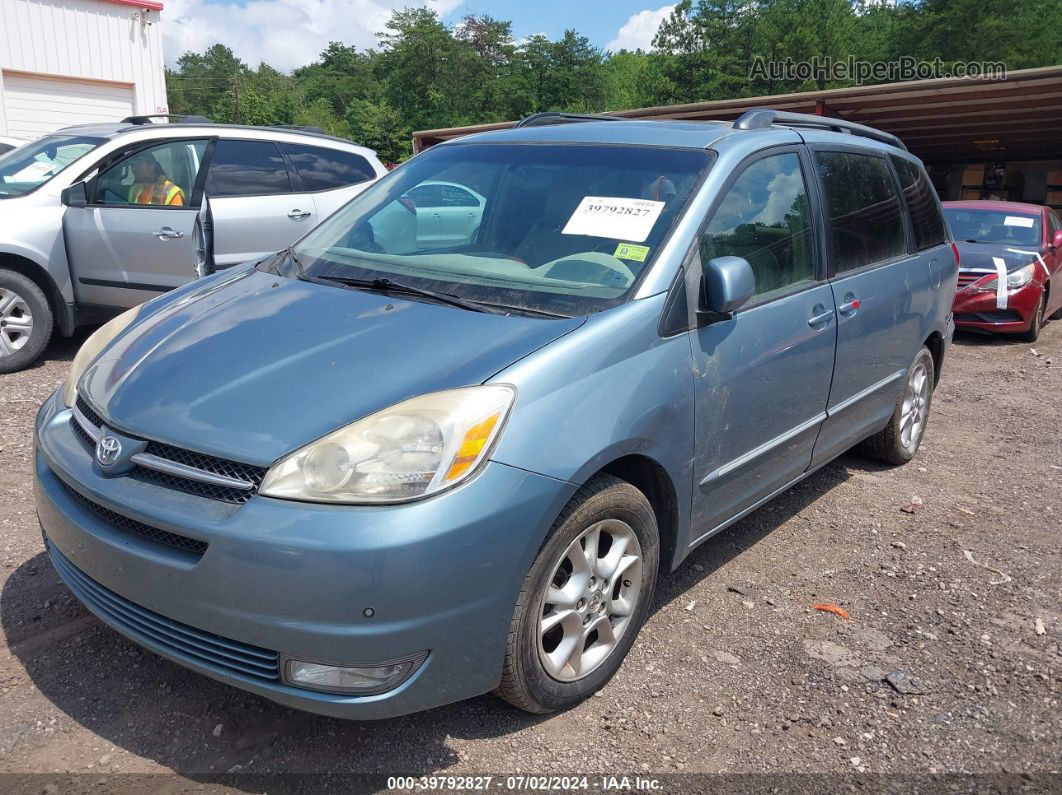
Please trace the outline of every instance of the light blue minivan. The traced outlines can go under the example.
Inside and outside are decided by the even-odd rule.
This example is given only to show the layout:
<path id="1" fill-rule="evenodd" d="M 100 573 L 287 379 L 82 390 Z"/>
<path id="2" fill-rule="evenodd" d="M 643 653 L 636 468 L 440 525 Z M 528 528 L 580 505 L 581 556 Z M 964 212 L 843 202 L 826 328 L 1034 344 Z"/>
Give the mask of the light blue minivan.
<path id="1" fill-rule="evenodd" d="M 71 591 L 98 617 L 136 642 L 188 668 L 293 707 L 346 718 L 386 718 L 494 691 L 520 708 L 541 713 L 569 706 L 603 686 L 620 666 L 649 611 L 655 585 L 702 542 L 855 445 L 887 463 L 902 464 L 916 454 L 950 340 L 957 260 L 937 196 L 921 164 L 891 135 L 838 120 L 757 109 L 732 122 L 630 121 L 545 113 L 507 130 L 452 141 L 422 153 L 371 187 L 287 251 L 188 284 L 114 319 L 90 338 L 74 360 L 68 380 L 39 410 L 36 440 L 37 506 L 51 560 Z"/>

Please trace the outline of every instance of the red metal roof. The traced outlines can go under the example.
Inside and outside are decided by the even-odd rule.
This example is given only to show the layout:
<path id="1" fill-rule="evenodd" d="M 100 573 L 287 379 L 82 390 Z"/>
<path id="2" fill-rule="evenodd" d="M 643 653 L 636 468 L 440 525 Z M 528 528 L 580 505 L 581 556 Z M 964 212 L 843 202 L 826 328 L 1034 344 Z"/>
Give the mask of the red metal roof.
<path id="1" fill-rule="evenodd" d="M 107 2 L 136 7 L 142 9 L 146 9 L 156 11 L 161 11 L 164 7 L 163 3 L 156 0 L 100 0 L 103 2 Z"/>
<path id="2" fill-rule="evenodd" d="M 996 200 L 954 200 L 941 202 L 945 208 L 951 207 L 988 210 L 1006 211 L 1018 213 L 1025 213 L 1039 216 L 1045 211 L 1043 206 L 1027 203 Z"/>

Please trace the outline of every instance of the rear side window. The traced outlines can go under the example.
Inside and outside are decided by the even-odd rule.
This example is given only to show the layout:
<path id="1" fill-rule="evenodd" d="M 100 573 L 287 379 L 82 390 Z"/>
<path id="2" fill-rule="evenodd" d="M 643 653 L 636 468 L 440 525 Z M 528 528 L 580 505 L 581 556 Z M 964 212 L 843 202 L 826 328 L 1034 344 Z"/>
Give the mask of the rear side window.
<path id="1" fill-rule="evenodd" d="M 721 201 L 701 239 L 700 254 L 702 263 L 719 256 L 739 256 L 750 262 L 755 278 L 755 296 L 767 296 L 787 291 L 795 286 L 809 283 L 815 279 L 815 260 L 810 212 L 804 178 L 799 156 L 795 153 L 784 153 L 757 160 L 741 173 Z"/>
<path id="2" fill-rule="evenodd" d="M 892 175 L 885 160 L 880 157 L 847 152 L 820 152 L 815 153 L 819 172 L 823 185 L 830 224 L 831 252 L 833 270 L 838 273 L 899 257 L 906 252 L 906 240 L 902 221 L 900 201 Z"/>
<path id="3" fill-rule="evenodd" d="M 480 202 L 472 193 L 460 186 L 444 183 L 427 183 L 410 190 L 407 195 L 410 199 L 414 201 L 417 207 L 426 208 L 449 207 L 478 207 Z"/>
<path id="4" fill-rule="evenodd" d="M 313 192 L 336 189 L 364 182 L 375 178 L 376 174 L 368 160 L 358 154 L 320 147 L 286 143 L 282 145 L 300 176 L 304 191 Z"/>
<path id="5" fill-rule="evenodd" d="M 910 215 L 917 249 L 922 250 L 943 244 L 946 240 L 945 223 L 926 172 L 911 161 L 891 154 L 892 161 L 896 169 Z"/>
<path id="6" fill-rule="evenodd" d="M 219 140 L 216 144 L 207 178 L 207 194 L 213 197 L 265 195 L 291 193 L 291 188 L 288 172 L 283 156 L 275 144 L 264 141 Z"/>

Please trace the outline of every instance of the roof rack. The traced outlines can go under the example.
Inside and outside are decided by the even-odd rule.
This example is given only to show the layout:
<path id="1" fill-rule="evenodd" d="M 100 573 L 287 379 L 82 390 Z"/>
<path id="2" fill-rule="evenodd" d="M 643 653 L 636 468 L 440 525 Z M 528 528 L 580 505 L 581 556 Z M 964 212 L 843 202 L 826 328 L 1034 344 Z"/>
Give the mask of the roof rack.
<path id="1" fill-rule="evenodd" d="M 329 135 L 323 129 L 318 126 L 312 126 L 288 124 L 277 124 L 268 126 L 273 129 L 306 132 L 321 135 Z"/>
<path id="2" fill-rule="evenodd" d="M 747 130 L 770 128 L 774 123 L 797 127 L 808 127 L 838 131 L 869 138 L 906 150 L 907 148 L 897 136 L 860 124 L 837 118 L 768 109 L 755 109 L 744 112 L 733 124 L 734 129 Z"/>
<path id="3" fill-rule="evenodd" d="M 212 124 L 211 120 L 205 117 L 196 115 L 162 114 L 151 114 L 147 115 L 142 115 L 130 116 L 122 119 L 120 123 L 124 123 L 136 125 L 145 125 L 153 123 L 151 119 L 174 119 L 182 123 L 205 123 Z"/>
<path id="4" fill-rule="evenodd" d="M 623 117 L 603 114 L 583 114 L 559 112 L 540 112 L 524 118 L 515 124 L 516 128 L 543 126 L 559 124 L 598 121 L 604 121 L 623 120 Z"/>

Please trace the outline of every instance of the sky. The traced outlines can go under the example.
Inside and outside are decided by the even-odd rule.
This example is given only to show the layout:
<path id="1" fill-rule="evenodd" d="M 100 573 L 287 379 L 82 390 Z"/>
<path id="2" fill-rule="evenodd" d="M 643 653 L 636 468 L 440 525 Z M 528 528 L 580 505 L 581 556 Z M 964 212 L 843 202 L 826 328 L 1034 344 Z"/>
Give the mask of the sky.
<path id="1" fill-rule="evenodd" d="M 364 49 L 376 46 L 376 33 L 382 30 L 393 9 L 423 4 L 435 9 L 446 24 L 454 24 L 467 14 L 488 15 L 513 22 L 513 34 L 518 40 L 538 33 L 557 39 L 567 27 L 576 29 L 596 46 L 607 50 L 649 48 L 657 27 L 673 6 L 655 0 L 536 0 L 521 2 L 517 0 L 165 0 L 161 20 L 166 62 L 172 65 L 185 50 L 201 51 L 218 42 L 228 45 L 244 62 L 256 67 L 261 60 L 284 71 L 313 62 L 329 41 L 335 40 Z"/>

